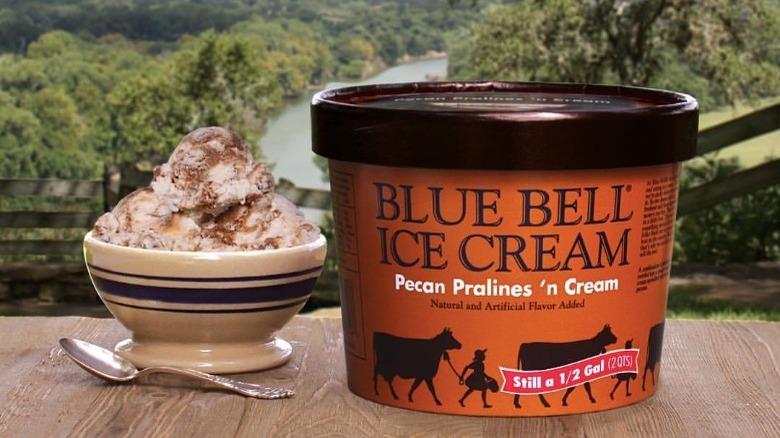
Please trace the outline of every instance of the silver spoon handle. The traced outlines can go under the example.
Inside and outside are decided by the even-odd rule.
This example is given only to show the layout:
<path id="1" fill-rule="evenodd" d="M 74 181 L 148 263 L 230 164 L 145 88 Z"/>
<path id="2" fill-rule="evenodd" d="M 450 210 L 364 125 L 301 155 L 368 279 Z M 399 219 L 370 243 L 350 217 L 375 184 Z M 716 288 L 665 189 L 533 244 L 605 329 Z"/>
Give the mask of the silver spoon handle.
<path id="1" fill-rule="evenodd" d="M 243 395 L 267 400 L 288 398 L 294 395 L 293 389 L 271 388 L 251 383 L 238 381 L 221 376 L 214 375 L 195 370 L 166 366 L 156 366 L 142 369 L 138 375 L 142 375 L 158 373 L 170 374 L 188 377 L 198 380 L 209 382 L 221 388 L 229 390 Z"/>

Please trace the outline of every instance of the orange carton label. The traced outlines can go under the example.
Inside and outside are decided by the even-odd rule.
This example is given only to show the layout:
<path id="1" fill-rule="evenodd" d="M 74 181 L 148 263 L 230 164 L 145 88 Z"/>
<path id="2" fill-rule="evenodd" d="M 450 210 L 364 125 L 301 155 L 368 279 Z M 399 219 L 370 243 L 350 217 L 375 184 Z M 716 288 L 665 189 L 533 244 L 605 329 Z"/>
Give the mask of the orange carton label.
<path id="1" fill-rule="evenodd" d="M 549 171 L 491 171 L 394 168 L 330 160 L 330 171 L 338 245 L 345 346 L 350 390 L 365 398 L 397 407 L 452 414 L 503 416 L 536 416 L 590 412 L 631 404 L 653 395 L 657 385 L 677 197 L 679 164 L 620 169 Z"/>

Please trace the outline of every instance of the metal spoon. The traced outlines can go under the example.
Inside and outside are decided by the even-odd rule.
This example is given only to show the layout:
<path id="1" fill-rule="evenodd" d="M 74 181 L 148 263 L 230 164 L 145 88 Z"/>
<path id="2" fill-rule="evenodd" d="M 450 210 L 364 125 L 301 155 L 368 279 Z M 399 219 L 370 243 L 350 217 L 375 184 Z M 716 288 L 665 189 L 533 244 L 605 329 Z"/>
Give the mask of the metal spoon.
<path id="1" fill-rule="evenodd" d="M 289 398 L 294 394 L 292 390 L 279 388 L 270 388 L 250 383 L 237 381 L 220 376 L 213 375 L 194 370 L 168 366 L 161 366 L 149 367 L 139 370 L 129 361 L 114 353 L 101 347 L 81 340 L 70 338 L 62 338 L 58 342 L 71 359 L 87 371 L 94 375 L 107 380 L 117 382 L 128 382 L 138 377 L 149 374 L 158 373 L 174 374 L 212 383 L 219 387 L 247 396 L 263 399 L 276 399 Z"/>

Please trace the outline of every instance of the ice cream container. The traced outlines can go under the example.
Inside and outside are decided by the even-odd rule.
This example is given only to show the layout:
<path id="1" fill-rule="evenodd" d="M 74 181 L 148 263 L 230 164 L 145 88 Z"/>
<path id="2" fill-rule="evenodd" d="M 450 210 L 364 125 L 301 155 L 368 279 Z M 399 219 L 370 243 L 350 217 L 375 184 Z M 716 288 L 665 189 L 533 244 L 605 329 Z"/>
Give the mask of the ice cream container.
<path id="1" fill-rule="evenodd" d="M 439 413 L 486 416 L 535 416 L 585 413 L 624 406 L 649 398 L 658 387 L 680 163 L 695 155 L 698 117 L 697 101 L 687 95 L 666 91 L 617 86 L 496 82 L 376 84 L 318 92 L 312 103 L 313 151 L 328 159 L 337 243 L 347 376 L 350 390 L 363 398 L 398 407 Z"/>

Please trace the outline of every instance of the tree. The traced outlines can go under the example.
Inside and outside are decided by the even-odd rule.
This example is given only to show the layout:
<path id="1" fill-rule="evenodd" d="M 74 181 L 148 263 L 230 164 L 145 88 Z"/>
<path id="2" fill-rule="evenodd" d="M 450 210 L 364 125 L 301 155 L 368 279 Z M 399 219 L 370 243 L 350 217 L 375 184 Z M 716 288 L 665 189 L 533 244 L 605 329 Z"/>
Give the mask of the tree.
<path id="1" fill-rule="evenodd" d="M 40 122 L 31 111 L 17 107 L 14 98 L 7 93 L 0 91 L 0 143 L 2 147 L 0 151 L 0 177 L 17 176 L 34 177 L 38 176 L 35 165 L 32 161 L 32 152 L 40 147 Z"/>
<path id="2" fill-rule="evenodd" d="M 231 28 L 230 33 L 239 36 L 246 41 L 252 57 L 256 59 L 263 71 L 275 73 L 284 92 L 284 96 L 295 97 L 302 95 L 310 84 L 322 83 L 329 74 L 331 58 L 329 49 L 323 42 L 326 38 L 322 30 L 296 20 L 281 19 L 272 23 L 258 18 L 254 19 L 239 23 Z"/>
<path id="3" fill-rule="evenodd" d="M 8 119 L 0 131 L 5 148 L 0 154 L 10 162 L 20 164 L 5 167 L 10 173 L 6 176 L 29 176 L 75 178 L 93 178 L 98 176 L 113 136 L 110 116 L 106 106 L 106 93 L 116 84 L 112 57 L 129 49 L 111 50 L 105 44 L 91 45 L 76 36 L 60 31 L 54 31 L 43 35 L 37 40 L 28 45 L 26 55 L 3 55 L 0 64 L 0 88 L 7 93 L 4 102 Z M 20 118 L 25 118 L 38 134 L 33 138 L 26 131 L 14 127 Z"/>
<path id="4" fill-rule="evenodd" d="M 337 76 L 353 79 L 358 79 L 363 77 L 369 64 L 374 60 L 374 49 L 370 42 L 362 37 L 356 36 L 351 32 L 343 32 L 338 37 L 334 55 L 338 62 Z"/>
<path id="5" fill-rule="evenodd" d="M 176 85 L 183 95 L 191 101 L 195 108 L 193 126 L 224 126 L 237 132 L 249 141 L 256 140 L 264 127 L 266 119 L 270 113 L 279 107 L 282 101 L 282 90 L 272 72 L 262 69 L 251 51 L 248 42 L 239 36 L 220 35 L 210 31 L 199 36 L 194 48 L 181 50 L 175 58 L 175 77 Z"/>
<path id="6" fill-rule="evenodd" d="M 76 45 L 76 38 L 70 33 L 62 31 L 53 31 L 42 35 L 35 41 L 30 44 L 27 48 L 27 56 L 31 59 L 43 59 L 55 57 L 63 54 L 70 50 L 74 49 Z"/>
<path id="7" fill-rule="evenodd" d="M 474 46 L 470 56 L 470 70 L 452 73 L 461 76 L 503 79 L 583 82 L 614 82 L 631 85 L 652 86 L 660 85 L 686 92 L 690 87 L 701 91 L 700 77 L 707 81 L 709 92 L 704 98 L 713 103 L 734 103 L 780 93 L 780 69 L 777 42 L 780 38 L 780 11 L 777 4 L 762 0 L 733 1 L 729 0 L 599 0 L 584 2 L 577 0 L 518 0 L 515 4 L 493 7 L 473 30 Z"/>
<path id="8" fill-rule="evenodd" d="M 282 103 L 281 89 L 274 75 L 262 68 L 252 54 L 247 41 L 240 37 L 206 32 L 197 38 L 183 43 L 184 48 L 175 54 L 171 63 L 160 71 L 139 75 L 133 75 L 115 87 L 108 97 L 116 133 L 114 141 L 115 158 L 117 162 L 146 159 L 157 163 L 166 157 L 182 137 L 195 128 L 205 126 L 222 126 L 238 132 L 249 144 L 255 143 L 264 128 L 266 117 Z"/>
<path id="9" fill-rule="evenodd" d="M 81 143 L 84 133 L 84 126 L 79 117 L 76 105 L 72 98 L 61 89 L 48 87 L 22 100 L 21 107 L 29 110 L 40 121 L 40 146 L 32 150 L 31 159 L 35 164 L 37 177 L 80 178 L 88 178 L 93 176 L 97 171 L 98 164 L 95 156 L 82 148 Z"/>
<path id="10" fill-rule="evenodd" d="M 250 144 L 255 144 L 264 130 L 265 121 L 283 102 L 283 98 L 303 95 L 312 83 L 320 85 L 332 78 L 362 77 L 381 58 L 390 65 L 413 50 L 416 55 L 442 47 L 443 33 L 467 23 L 467 8 L 441 9 L 439 0 L 368 1 L 364 0 L 277 0 L 258 2 L 251 0 L 223 0 L 208 2 L 185 0 L 73 0 L 66 6 L 55 0 L 6 1 L 0 8 L 0 53 L 0 70 L 0 169 L 4 176 L 99 177 L 105 160 L 110 164 L 147 159 L 158 161 L 165 157 L 180 138 L 195 127 L 218 124 L 238 131 Z"/>
<path id="11" fill-rule="evenodd" d="M 0 89 L 18 96 L 24 91 L 38 91 L 49 85 L 50 81 L 46 74 L 44 67 L 44 62 L 40 60 L 33 60 L 9 55 L 5 55 L 0 58 Z"/>
<path id="12" fill-rule="evenodd" d="M 161 162 L 169 155 L 172 149 L 178 142 L 192 127 L 192 110 L 188 100 L 178 91 L 170 76 L 162 73 L 146 73 L 130 77 L 118 84 L 108 97 L 108 106 L 113 119 L 112 124 L 115 133 L 110 156 L 106 158 L 115 164 L 147 159 L 156 162 Z"/>

